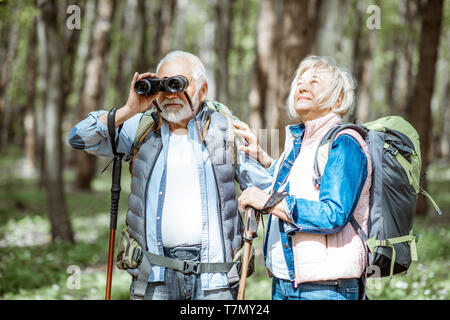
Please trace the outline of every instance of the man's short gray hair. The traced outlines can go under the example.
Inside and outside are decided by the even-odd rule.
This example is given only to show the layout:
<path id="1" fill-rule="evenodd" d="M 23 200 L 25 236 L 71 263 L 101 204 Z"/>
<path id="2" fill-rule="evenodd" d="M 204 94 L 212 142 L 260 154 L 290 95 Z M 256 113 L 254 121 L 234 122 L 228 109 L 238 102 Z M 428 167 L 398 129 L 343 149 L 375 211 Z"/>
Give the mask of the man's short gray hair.
<path id="1" fill-rule="evenodd" d="M 333 108 L 332 111 L 342 116 L 348 113 L 353 107 L 355 99 L 355 91 L 356 83 L 351 74 L 348 70 L 338 65 L 334 59 L 329 57 L 310 56 L 303 60 L 298 67 L 291 83 L 290 93 L 287 102 L 289 116 L 294 119 L 299 119 L 299 117 L 295 110 L 295 105 L 294 96 L 297 89 L 297 83 L 300 76 L 306 71 L 311 69 L 313 73 L 320 69 L 325 68 L 330 72 L 331 78 L 331 85 L 322 94 L 315 98 L 317 106 L 321 109 L 331 108 L 338 100 L 341 93 L 343 96 L 342 102 L 338 108 Z"/>
<path id="2" fill-rule="evenodd" d="M 183 51 L 179 50 L 175 50 L 170 52 L 163 57 L 158 64 L 156 70 L 157 74 L 161 66 L 165 63 L 175 59 L 186 59 L 192 63 L 192 67 L 193 77 L 197 84 L 197 90 L 199 90 L 207 80 L 206 74 L 206 70 L 203 63 L 200 58 L 195 55 L 188 52 Z"/>

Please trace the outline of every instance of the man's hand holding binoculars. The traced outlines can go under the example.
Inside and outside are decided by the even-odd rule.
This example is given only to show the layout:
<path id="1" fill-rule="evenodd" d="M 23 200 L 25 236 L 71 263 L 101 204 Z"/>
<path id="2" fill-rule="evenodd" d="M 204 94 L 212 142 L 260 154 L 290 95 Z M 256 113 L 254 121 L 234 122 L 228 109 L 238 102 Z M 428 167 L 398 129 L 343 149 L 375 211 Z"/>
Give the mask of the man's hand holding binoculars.
<path id="1" fill-rule="evenodd" d="M 138 94 L 135 90 L 135 84 L 140 80 L 146 78 L 156 78 L 156 74 L 152 73 L 144 73 L 140 74 L 136 72 L 135 73 L 131 82 L 129 94 L 126 104 L 120 108 L 116 111 L 115 120 L 115 126 L 117 127 L 130 118 L 139 113 L 144 112 L 150 107 L 153 101 L 156 97 L 157 93 L 150 95 L 144 95 Z M 107 113 L 103 113 L 99 118 L 100 121 L 106 125 L 107 125 Z"/>
<path id="2" fill-rule="evenodd" d="M 158 92 L 156 92 L 150 95 L 145 95 L 137 93 L 135 89 L 135 83 L 143 79 L 150 78 L 157 78 L 156 74 L 152 73 L 147 73 L 139 74 L 136 72 L 131 83 L 129 94 L 126 105 L 123 107 L 128 109 L 132 116 L 139 113 L 144 112 L 149 108 L 153 101 L 156 97 Z"/>
<path id="3" fill-rule="evenodd" d="M 170 92 L 174 93 L 179 92 L 183 92 L 189 85 L 189 81 L 185 76 L 181 75 L 159 79 L 156 74 L 148 72 L 148 73 L 139 74 L 136 72 L 131 83 L 129 94 L 126 105 L 117 110 L 115 117 L 115 126 L 118 126 L 136 114 L 144 112 L 150 107 L 159 92 Z M 106 125 L 107 123 L 107 114 L 103 114 L 98 118 Z"/>

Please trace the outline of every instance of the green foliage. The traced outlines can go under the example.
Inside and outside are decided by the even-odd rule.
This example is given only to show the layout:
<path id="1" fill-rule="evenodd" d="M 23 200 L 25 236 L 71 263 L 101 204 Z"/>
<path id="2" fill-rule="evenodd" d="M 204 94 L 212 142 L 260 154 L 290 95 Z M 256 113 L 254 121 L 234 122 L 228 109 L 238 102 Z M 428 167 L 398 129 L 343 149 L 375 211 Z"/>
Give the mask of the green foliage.
<path id="1" fill-rule="evenodd" d="M 394 276 L 390 283 L 385 279 L 381 279 L 377 288 L 376 280 L 371 282 L 372 286 L 368 291 L 368 294 L 371 299 L 417 299 L 448 300 L 450 296 L 450 281 L 448 277 L 448 270 L 450 266 L 450 230 L 448 226 L 449 218 L 430 215 L 428 218 L 418 218 L 415 224 L 415 231 L 419 236 L 419 241 L 417 245 L 418 255 L 419 262 L 413 262 L 407 274 Z"/>
<path id="2" fill-rule="evenodd" d="M 103 299 L 106 281 L 106 266 L 109 235 L 109 227 L 110 171 L 95 179 L 93 192 L 66 192 L 68 209 L 76 236 L 76 244 L 51 242 L 49 219 L 46 215 L 46 204 L 45 193 L 36 184 L 36 179 L 19 178 L 14 169 L 19 163 L 17 150 L 12 148 L 10 153 L 0 161 L 0 173 L 2 177 L 0 184 L 0 299 Z M 113 278 L 112 299 L 127 299 L 131 278 L 127 273 L 115 270 Z M 69 265 L 80 267 L 80 289 L 72 289 L 68 284 L 72 275 L 68 270 Z M 124 186 L 122 194 L 118 230 L 124 227 L 128 186 Z M 123 184 L 129 185 L 129 173 L 124 169 Z M 66 180 L 68 185 L 72 181 Z"/>

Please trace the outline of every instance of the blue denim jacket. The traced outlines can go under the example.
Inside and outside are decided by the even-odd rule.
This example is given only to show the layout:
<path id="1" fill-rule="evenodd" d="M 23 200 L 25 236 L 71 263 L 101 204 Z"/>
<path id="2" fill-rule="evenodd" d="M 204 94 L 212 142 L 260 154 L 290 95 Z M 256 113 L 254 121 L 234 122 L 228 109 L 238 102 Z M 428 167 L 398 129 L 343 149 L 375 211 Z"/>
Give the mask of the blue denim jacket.
<path id="1" fill-rule="evenodd" d="M 204 222 L 202 233 L 202 246 L 208 249 L 202 251 L 208 256 L 201 256 L 202 261 L 223 262 L 222 249 L 222 239 L 220 239 L 218 205 L 216 186 L 209 156 L 204 144 L 199 143 L 192 118 L 188 125 L 188 133 L 192 143 L 194 153 L 199 171 L 199 177 L 202 205 L 202 217 Z M 163 148 L 152 171 L 147 188 L 146 199 L 146 220 L 155 222 L 146 224 L 147 247 L 150 252 L 157 254 L 163 250 L 161 219 L 164 202 L 166 174 L 166 166 L 169 138 L 169 130 L 167 122 L 163 120 L 161 130 Z M 76 149 L 82 149 L 90 153 L 101 156 L 112 157 L 112 152 L 107 127 L 98 118 L 104 111 L 96 111 L 90 113 L 88 117 L 73 128 L 68 139 L 69 143 Z M 239 152 L 235 176 L 242 190 L 255 185 L 264 190 L 268 190 L 272 182 L 272 178 L 263 167 L 258 164 L 253 158 L 249 157 L 243 152 Z M 132 145 L 137 127 L 142 114 L 138 114 L 125 122 L 120 133 L 118 151 L 128 153 Z M 202 290 L 209 290 L 227 287 L 228 283 L 226 274 L 201 274 Z M 152 266 L 149 282 L 164 281 L 164 267 Z"/>
<path id="2" fill-rule="evenodd" d="M 286 212 L 293 224 L 279 220 L 279 228 L 283 251 L 291 280 L 294 280 L 294 262 L 291 236 L 296 232 L 302 232 L 320 234 L 330 234 L 340 232 L 349 221 L 357 204 L 365 181 L 367 177 L 367 159 L 359 144 L 353 137 L 344 134 L 338 137 L 333 143 L 321 182 L 318 201 L 312 201 L 289 195 L 282 201 Z M 283 185 L 287 178 L 294 162 L 300 152 L 305 127 L 303 124 L 288 126 L 287 139 L 291 139 L 292 143 L 288 144 L 290 149 L 285 151 L 286 156 L 281 165 L 275 180 L 273 190 L 277 190 Z M 264 249 L 265 261 L 267 258 L 267 241 L 271 226 L 271 219 L 269 219 L 268 229 Z M 275 161 L 268 170 L 269 174 L 274 175 L 276 164 Z M 285 189 L 289 194 L 289 182 Z"/>

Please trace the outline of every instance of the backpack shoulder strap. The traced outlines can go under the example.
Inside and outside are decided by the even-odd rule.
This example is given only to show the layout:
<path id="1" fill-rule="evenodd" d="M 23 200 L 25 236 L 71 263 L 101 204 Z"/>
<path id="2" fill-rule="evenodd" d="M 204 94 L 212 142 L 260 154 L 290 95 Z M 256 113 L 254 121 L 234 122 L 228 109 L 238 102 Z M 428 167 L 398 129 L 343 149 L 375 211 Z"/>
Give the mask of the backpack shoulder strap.
<path id="1" fill-rule="evenodd" d="M 365 140 L 367 136 L 368 132 L 365 127 L 349 123 L 350 124 L 344 124 L 340 123 L 327 132 L 320 142 L 318 147 L 316 151 L 314 162 L 314 175 L 313 182 L 316 186 L 320 185 L 321 180 L 328 158 L 330 152 L 334 141 L 339 133 L 343 130 L 348 129 L 352 129 L 358 132 L 362 137 Z"/>
<path id="2" fill-rule="evenodd" d="M 228 107 L 221 103 L 216 101 L 204 100 L 210 110 L 216 111 L 222 114 L 226 118 L 227 124 L 227 134 L 226 145 L 228 148 L 232 148 L 233 158 L 233 164 L 236 169 L 237 163 L 237 148 L 239 143 L 238 137 L 235 133 L 235 129 L 233 123 L 236 120 L 240 120 L 235 116 L 234 116 L 232 112 Z"/>
<path id="3" fill-rule="evenodd" d="M 364 140 L 366 140 L 368 133 L 368 129 L 361 125 L 351 124 L 344 124 L 340 123 L 335 127 L 328 131 L 322 139 L 317 149 L 314 162 L 314 166 L 315 178 L 313 178 L 313 183 L 316 185 L 320 185 L 321 180 L 327 160 L 333 144 L 338 134 L 343 130 L 348 129 L 352 129 L 356 131 L 361 135 Z M 356 220 L 354 216 L 352 215 L 349 222 L 353 227 L 359 236 L 362 242 L 365 251 L 366 257 L 368 253 L 366 247 L 370 242 L 368 236 L 364 231 Z M 368 249 L 372 252 L 373 248 L 371 244 Z"/>
<path id="4" fill-rule="evenodd" d="M 138 151 L 144 142 L 147 135 L 151 130 L 159 130 L 161 123 L 160 115 L 154 107 L 144 113 L 141 118 L 139 122 L 135 137 L 130 151 L 128 157 L 130 161 L 130 173 L 132 173 L 133 166 L 134 160 Z"/>

